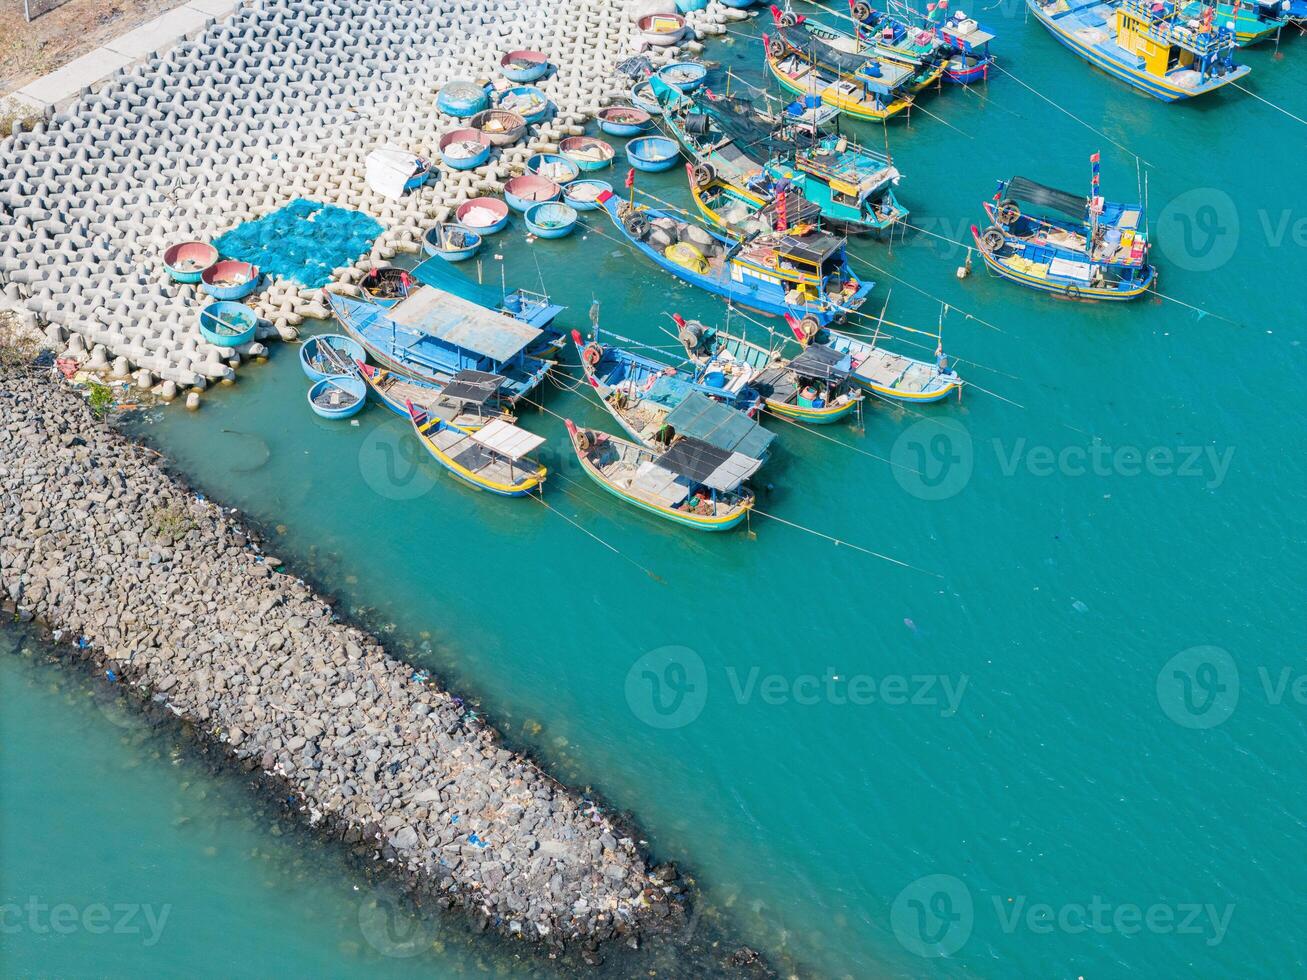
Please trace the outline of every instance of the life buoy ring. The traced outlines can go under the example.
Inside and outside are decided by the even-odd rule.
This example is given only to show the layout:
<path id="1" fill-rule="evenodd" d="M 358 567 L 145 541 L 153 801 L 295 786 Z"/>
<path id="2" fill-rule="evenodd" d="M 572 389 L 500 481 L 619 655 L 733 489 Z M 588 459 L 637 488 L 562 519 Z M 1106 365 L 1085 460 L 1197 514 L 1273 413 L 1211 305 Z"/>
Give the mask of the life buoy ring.
<path id="1" fill-rule="evenodd" d="M 767 52 L 774 58 L 779 58 L 784 54 L 785 46 L 779 39 L 771 39 L 767 45 Z"/>
<path id="2" fill-rule="evenodd" d="M 598 364 L 602 357 L 602 348 L 597 343 L 591 343 L 586 346 L 582 352 L 582 359 L 584 363 L 592 367 Z"/>
<path id="3" fill-rule="evenodd" d="M 713 181 L 716 175 L 713 167 L 707 163 L 699 163 L 694 166 L 692 174 L 693 181 L 697 187 L 705 187 Z"/>
<path id="4" fill-rule="evenodd" d="M 1021 210 L 1017 202 L 1011 199 L 1006 199 L 1000 202 L 996 210 L 997 218 L 1001 224 L 1011 224 L 1016 221 L 1021 217 Z"/>

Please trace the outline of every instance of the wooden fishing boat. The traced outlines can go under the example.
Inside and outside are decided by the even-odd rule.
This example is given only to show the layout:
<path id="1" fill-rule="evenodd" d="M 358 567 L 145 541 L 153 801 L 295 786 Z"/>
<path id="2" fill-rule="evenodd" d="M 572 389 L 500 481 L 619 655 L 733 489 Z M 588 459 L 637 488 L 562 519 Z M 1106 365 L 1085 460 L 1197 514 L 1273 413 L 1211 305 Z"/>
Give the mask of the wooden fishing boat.
<path id="1" fill-rule="evenodd" d="M 247 297 L 257 289 L 261 280 L 260 270 L 251 263 L 229 259 L 224 259 L 214 263 L 202 271 L 200 280 L 201 290 L 216 300 L 238 300 Z"/>
<path id="2" fill-rule="evenodd" d="M 355 366 L 364 356 L 363 347 L 347 336 L 336 334 L 322 334 L 307 338 L 300 347 L 299 359 L 302 370 L 309 379 L 316 382 L 327 376 L 353 373 Z"/>
<path id="3" fill-rule="evenodd" d="M 1086 61 L 1149 95 L 1168 103 L 1210 93 L 1245 76 L 1249 66 L 1234 64 L 1235 36 L 1223 23 L 1206 13 L 1194 28 L 1168 3 L 1163 3 L 1159 14 L 1148 0 L 1027 0 L 1028 7 L 1054 37 Z"/>
<path id="4" fill-rule="evenodd" d="M 409 295 L 415 286 L 412 276 L 405 270 L 391 266 L 378 266 L 367 272 L 359 283 L 365 298 L 372 303 L 385 307 L 394 306 Z"/>
<path id="5" fill-rule="evenodd" d="M 1226 25 L 1232 23 L 1237 44 L 1242 47 L 1251 46 L 1276 36 L 1292 20 L 1290 0 L 1237 0 L 1233 3 L 1211 3 L 1195 1 L 1182 5 L 1181 17 L 1190 20 L 1201 20 L 1208 5 L 1215 8 L 1215 19 Z"/>
<path id="6" fill-rule="evenodd" d="M 723 96 L 687 95 L 655 77 L 650 84 L 663 110 L 664 125 L 692 161 L 691 184 L 709 187 L 717 180 L 744 195 L 733 203 L 748 205 L 754 197 L 770 202 L 783 190 L 795 202 L 799 197 L 813 203 L 824 222 L 851 232 L 886 232 L 910 213 L 897 202 L 893 189 L 902 176 L 885 154 L 862 147 L 837 132 L 823 132 L 815 125 L 804 121 L 805 113 L 820 101 L 814 97 L 788 107 L 779 120 L 764 119 L 749 103 Z"/>
<path id="7" fill-rule="evenodd" d="M 644 109 L 633 106 L 613 105 L 599 110 L 597 118 L 600 129 L 607 134 L 620 137 L 629 137 L 638 135 L 648 130 L 652 124 L 651 114 Z"/>
<path id="8" fill-rule="evenodd" d="M 232 348 L 248 343 L 254 339 L 258 323 L 257 314 L 248 306 L 239 302 L 223 300 L 207 304 L 200 312 L 199 327 L 201 335 L 207 342 L 219 347 Z"/>
<path id="9" fill-rule="evenodd" d="M 693 165 L 687 164 L 691 197 L 701 215 L 714 226 L 733 238 L 741 239 L 778 228 L 778 209 L 784 209 L 787 219 L 798 225 L 818 222 L 821 216 L 819 207 L 801 196 L 768 199 L 715 178 L 706 185 L 697 184 Z"/>
<path id="10" fill-rule="evenodd" d="M 774 11 L 777 22 L 774 34 L 763 36 L 769 70 L 783 88 L 800 96 L 815 95 L 824 103 L 855 119 L 883 122 L 907 110 L 916 94 L 939 79 L 943 71 L 942 61 L 925 69 L 903 62 L 882 57 L 871 51 L 850 51 L 837 44 L 838 33 L 799 18 L 783 23 L 780 11 Z"/>
<path id="11" fill-rule="evenodd" d="M 498 313 L 458 296 L 424 284 L 391 308 L 327 291 L 329 306 L 347 334 L 363 346 L 371 360 L 393 371 L 425 381 L 446 384 L 461 371 L 474 370 L 505 377 L 501 396 L 510 403 L 533 390 L 553 366 L 553 362 L 529 356 L 527 348 L 542 341 L 541 331 L 516 318 Z M 444 265 L 439 259 L 427 261 Z"/>
<path id="12" fill-rule="evenodd" d="M 608 412 L 630 436 L 647 446 L 656 446 L 669 430 L 669 416 L 694 394 L 721 401 L 727 409 L 751 418 L 758 410 L 762 402 L 758 392 L 746 386 L 734 388 L 714 387 L 699 383 L 692 372 L 682 372 L 664 361 L 639 352 L 647 345 L 608 332 L 608 337 L 626 346 L 606 343 L 598 327 L 588 344 L 575 329 L 572 336 L 580 358 L 584 377 Z M 766 445 L 758 445 L 756 454 L 762 456 Z"/>
<path id="13" fill-rule="evenodd" d="M 165 270 L 173 281 L 185 284 L 194 284 L 200 282 L 203 273 L 219 260 L 219 252 L 207 242 L 191 241 L 174 244 L 165 251 L 163 259 Z"/>
<path id="14" fill-rule="evenodd" d="M 364 406 L 367 390 L 363 381 L 353 374 L 327 376 L 311 384 L 307 398 L 313 412 L 324 419 L 341 420 L 355 416 Z"/>
<path id="15" fill-rule="evenodd" d="M 787 356 L 779 345 L 769 348 L 674 315 L 680 340 L 695 371 L 694 382 L 711 388 L 730 392 L 756 390 L 769 412 L 804 424 L 821 425 L 837 422 L 856 412 L 863 397 L 862 391 L 851 381 L 852 365 L 850 355 L 820 344 L 798 349 L 796 356 Z"/>
<path id="16" fill-rule="evenodd" d="M 868 55 L 907 66 L 915 74 L 908 88 L 917 93 L 942 78 L 946 60 L 946 43 L 937 28 L 944 15 L 948 0 L 941 4 L 931 4 L 928 23 L 915 27 L 892 13 L 875 11 L 850 32 L 816 21 L 807 21 L 790 11 L 773 15 L 780 26 L 802 23 L 814 38 L 837 50 L 858 55 Z M 854 9 L 852 19 L 856 21 L 861 9 Z"/>
<path id="17" fill-rule="evenodd" d="M 356 363 L 358 373 L 375 399 L 392 412 L 406 419 L 410 417 L 408 406 L 412 405 L 434 418 L 439 418 L 470 431 L 476 431 L 495 418 L 511 422 L 516 418 L 499 402 L 499 391 L 505 381 L 501 376 L 475 371 L 459 371 L 446 385 L 420 380 L 365 363 L 360 358 Z"/>
<path id="18" fill-rule="evenodd" d="M 527 457 L 546 440 L 502 419 L 494 419 L 475 430 L 465 429 L 437 416 L 428 415 L 424 410 L 410 403 L 408 410 L 415 434 L 435 460 L 457 478 L 473 488 L 508 497 L 524 497 L 541 486 L 547 475 L 546 467 Z"/>
<path id="19" fill-rule="evenodd" d="M 509 289 L 504 280 L 496 287 L 475 282 L 457 270 L 434 260 L 427 260 L 414 268 L 414 276 L 420 282 L 474 303 L 487 309 L 521 321 L 538 332 L 538 336 L 524 349 L 527 357 L 551 361 L 567 343 L 568 335 L 556 322 L 566 307 L 552 303 L 545 293 L 519 288 Z"/>
<path id="20" fill-rule="evenodd" d="M 755 502 L 752 492 L 740 486 L 761 465 L 757 460 L 713 450 L 689 440 L 660 452 L 593 429 L 579 428 L 570 418 L 565 422 L 576 457 L 587 476 L 605 491 L 646 512 L 681 525 L 703 531 L 725 531 L 740 525 Z"/>
<path id="21" fill-rule="evenodd" d="M 860 280 L 849 267 L 843 240 L 826 232 L 804 227 L 763 233 L 738 241 L 667 211 L 629 204 L 611 194 L 598 199 L 616 227 L 635 247 L 663 269 L 684 280 L 741 305 L 770 315 L 792 314 L 819 326 L 842 319 L 861 306 L 875 283 Z"/>
<path id="22" fill-rule="evenodd" d="M 1091 157 L 1093 196 L 1082 196 L 1048 187 L 1019 176 L 1000 182 L 993 201 L 982 202 L 990 224 L 983 232 L 973 225 L 972 234 L 985 265 L 995 275 L 1040 291 L 1058 294 L 1068 299 L 1129 300 L 1143 295 L 1154 283 L 1157 271 L 1150 263 L 1145 217 L 1142 204 L 1107 201 L 1097 195 L 1098 154 Z"/>
<path id="23" fill-rule="evenodd" d="M 810 327 L 791 317 L 786 318 L 797 340 L 807 348 L 825 347 L 837 354 L 848 356 L 852 379 L 866 390 L 882 398 L 897 402 L 921 404 L 941 401 L 956 391 L 961 396 L 962 380 L 949 366 L 941 345 L 937 351 L 935 363 L 904 356 L 878 346 L 879 329 L 870 341 L 827 327 L 813 333 Z"/>
<path id="24" fill-rule="evenodd" d="M 501 147 L 514 144 L 525 134 L 527 123 L 518 113 L 502 109 L 488 109 L 478 113 L 469 120 L 469 126 L 484 135 L 492 145 Z"/>
<path id="25" fill-rule="evenodd" d="M 996 36 L 961 11 L 948 12 L 949 0 L 931 3 L 925 16 L 917 15 L 921 26 L 915 26 L 874 8 L 868 0 L 850 0 L 851 17 L 858 25 L 857 37 L 864 42 L 889 45 L 891 51 L 911 36 L 918 51 L 930 44 L 932 34 L 938 35 L 935 49 L 945 60 L 943 79 L 951 83 L 967 85 L 987 80 L 988 70 L 994 59 L 988 47 Z"/>

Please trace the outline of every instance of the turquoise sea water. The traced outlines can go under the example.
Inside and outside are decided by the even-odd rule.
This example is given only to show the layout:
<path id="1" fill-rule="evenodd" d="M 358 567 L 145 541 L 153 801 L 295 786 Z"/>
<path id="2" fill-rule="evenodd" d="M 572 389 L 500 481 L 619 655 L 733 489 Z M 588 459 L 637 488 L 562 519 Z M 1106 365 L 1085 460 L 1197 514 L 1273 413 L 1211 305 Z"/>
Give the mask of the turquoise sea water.
<path id="1" fill-rule="evenodd" d="M 1090 152 L 1103 152 L 1103 193 L 1129 199 L 1139 186 L 1129 149 L 1144 159 L 1162 292 L 1215 315 L 1148 298 L 1127 306 L 1073 305 L 975 274 L 956 280 L 966 250 L 921 233 L 894 246 L 854 243 L 890 320 L 932 330 L 945 300 L 944 342 L 973 387 L 961 402 L 908 411 L 869 402 L 864 432 L 838 426 L 815 435 L 777 421 L 779 449 L 759 479 L 761 511 L 911 564 L 908 569 L 761 517 L 750 535 L 696 536 L 623 507 L 580 480 L 557 418 L 528 412 L 524 424 L 550 437 L 548 504 L 492 499 L 456 485 L 418 455 L 402 421 L 371 406 L 354 425 L 323 423 L 309 413 L 292 347 L 207 395 L 201 412 L 154 411 L 136 427 L 199 487 L 273 529 L 271 547 L 404 652 L 483 704 L 488 717 L 565 779 L 635 811 L 655 853 L 695 871 L 705 904 L 778 964 L 822 976 L 1271 976 L 1304 969 L 1293 879 L 1303 841 L 1303 657 L 1297 611 L 1303 577 L 1301 288 L 1307 218 L 1300 187 L 1305 127 L 1238 92 L 1170 108 L 1138 95 L 1076 60 L 1015 7 L 987 12 L 1005 67 L 1064 107 L 1066 114 L 1002 75 L 978 91 L 945 90 L 889 136 L 915 226 L 960 241 L 999 179 L 1017 173 L 1069 189 L 1088 188 Z M 94 897 L 96 881 L 133 901 L 190 902 L 200 926 L 164 954 L 18 935 L 7 953 L 20 973 L 267 972 L 358 975 L 385 964 L 337 901 L 359 883 L 351 869 L 269 837 L 268 820 L 241 821 L 240 781 L 194 773 L 190 785 L 224 801 L 173 827 L 180 786 L 169 756 L 133 753 L 130 773 L 87 699 L 62 693 L 57 669 L 7 665 L 6 755 L 6 894 Z M 723 305 L 667 277 L 617 243 L 603 218 L 585 236 L 527 245 L 518 226 L 494 240 L 513 284 L 544 282 L 581 329 L 593 298 L 608 329 L 668 346 L 666 311 L 723 323 Z M 1249 88 L 1307 118 L 1307 47 L 1298 39 L 1249 52 Z M 572 391 L 544 390 L 548 410 L 614 429 L 599 406 Z M 760 45 L 735 36 L 707 53 L 759 80 Z M 470 968 L 461 942 L 403 962 L 438 976 Z M 639 182 L 663 200 L 688 201 L 679 171 Z M 905 351 L 928 357 L 933 338 L 904 333 Z M 62 831 L 50 834 L 46 800 L 59 800 Z"/>

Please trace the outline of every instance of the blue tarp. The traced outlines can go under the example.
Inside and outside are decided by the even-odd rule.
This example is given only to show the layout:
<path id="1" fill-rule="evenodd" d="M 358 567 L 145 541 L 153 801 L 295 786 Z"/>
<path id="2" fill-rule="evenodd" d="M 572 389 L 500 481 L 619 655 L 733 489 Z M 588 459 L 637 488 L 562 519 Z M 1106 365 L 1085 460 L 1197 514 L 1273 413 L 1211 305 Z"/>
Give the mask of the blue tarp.
<path id="1" fill-rule="evenodd" d="M 350 265 L 360 256 L 368 252 L 384 228 L 376 220 L 360 212 L 298 198 L 284 207 L 257 220 L 241 224 L 212 243 L 222 255 L 254 264 L 268 275 L 293 280 L 307 287 L 316 288 L 328 284 L 334 269 Z"/>

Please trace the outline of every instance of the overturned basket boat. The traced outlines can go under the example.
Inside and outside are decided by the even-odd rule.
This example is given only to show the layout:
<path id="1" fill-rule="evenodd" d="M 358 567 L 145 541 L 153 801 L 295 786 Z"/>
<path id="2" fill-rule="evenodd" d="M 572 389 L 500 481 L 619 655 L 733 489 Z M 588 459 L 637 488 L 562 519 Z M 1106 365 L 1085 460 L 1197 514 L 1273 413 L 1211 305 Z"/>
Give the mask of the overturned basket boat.
<path id="1" fill-rule="evenodd" d="M 477 197 L 469 200 L 458 206 L 455 212 L 455 218 L 458 224 L 482 236 L 496 233 L 503 230 L 509 222 L 509 207 L 502 199 L 490 197 Z"/>
<path id="2" fill-rule="evenodd" d="M 364 357 L 363 347 L 351 338 L 340 334 L 325 334 L 311 337 L 301 345 L 299 356 L 301 368 L 308 378 L 315 382 L 329 376 L 353 373 L 357 361 Z"/>
<path id="3" fill-rule="evenodd" d="M 651 114 L 643 108 L 625 105 L 613 105 L 600 110 L 597 116 L 599 128 L 607 134 L 620 137 L 629 137 L 638 135 L 648 130 L 652 124 Z"/>
<path id="4" fill-rule="evenodd" d="M 517 113 L 502 109 L 488 109 L 474 115 L 469 121 L 469 125 L 483 134 L 495 146 L 507 146 L 517 142 L 525 133 L 527 125 L 526 120 Z"/>
<path id="5" fill-rule="evenodd" d="M 238 347 L 253 340 L 257 329 L 258 318 L 253 309 L 242 303 L 224 300 L 208 304 L 200 312 L 200 331 L 203 338 L 213 345 L 226 348 Z"/>
<path id="6" fill-rule="evenodd" d="M 582 171 L 597 171 L 610 166 L 615 155 L 614 147 L 605 141 L 594 137 L 582 136 L 564 138 L 559 144 L 560 154 Z"/>
<path id="7" fill-rule="evenodd" d="M 320 417 L 333 420 L 346 419 L 358 413 L 363 408 L 366 398 L 367 387 L 362 379 L 355 374 L 327 376 L 316 382 L 309 388 L 308 399 L 311 409 Z"/>
<path id="8" fill-rule="evenodd" d="M 200 282 L 202 274 L 220 259 L 216 248 L 206 242 L 192 241 L 174 244 L 165 251 L 163 261 L 165 269 L 172 280 L 179 283 L 192 284 Z"/>
<path id="9" fill-rule="evenodd" d="M 479 250 L 483 241 L 481 235 L 459 224 L 447 223 L 432 228 L 424 235 L 423 244 L 424 251 L 430 256 L 438 256 L 449 262 L 459 262 L 472 258 Z"/>

